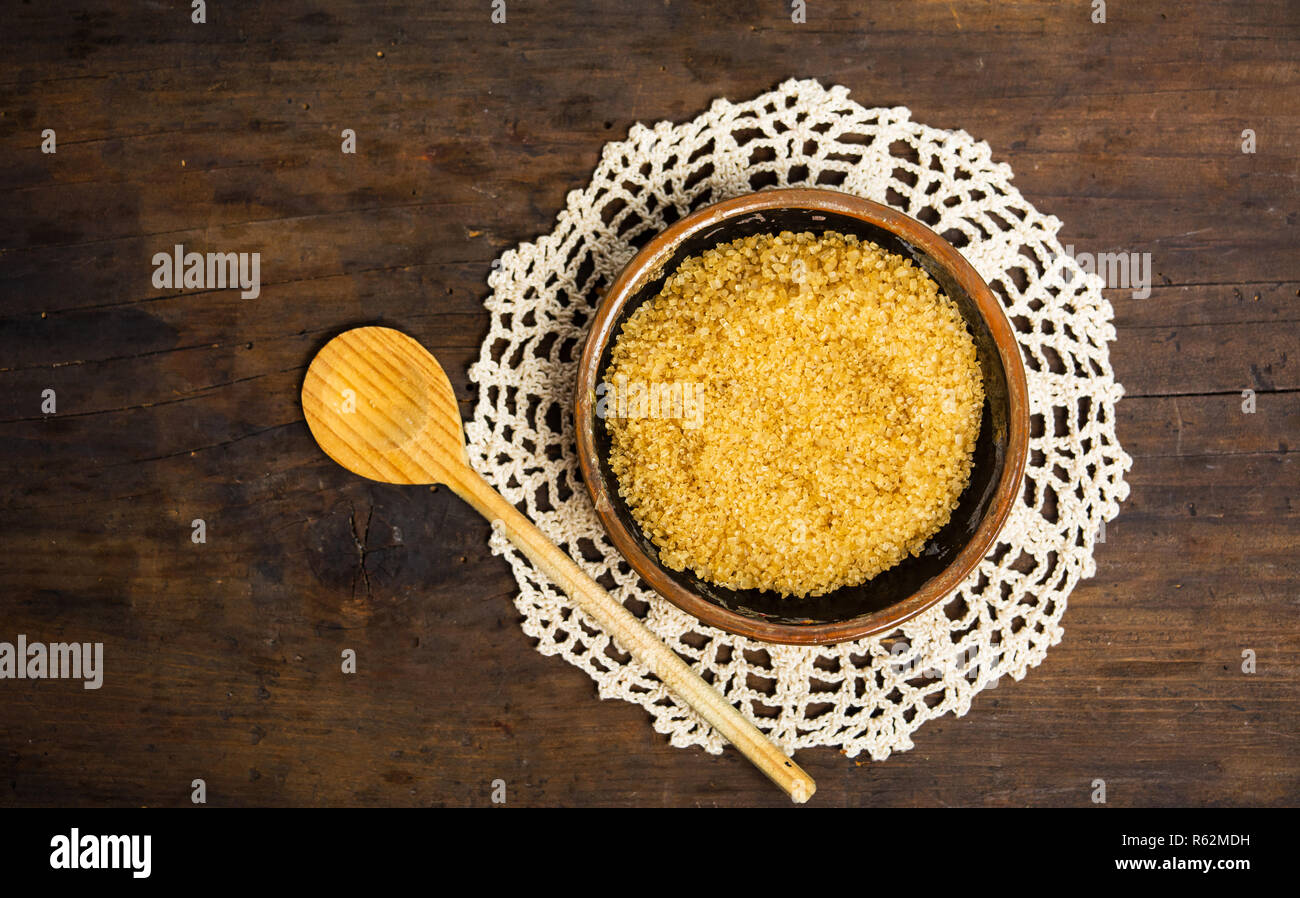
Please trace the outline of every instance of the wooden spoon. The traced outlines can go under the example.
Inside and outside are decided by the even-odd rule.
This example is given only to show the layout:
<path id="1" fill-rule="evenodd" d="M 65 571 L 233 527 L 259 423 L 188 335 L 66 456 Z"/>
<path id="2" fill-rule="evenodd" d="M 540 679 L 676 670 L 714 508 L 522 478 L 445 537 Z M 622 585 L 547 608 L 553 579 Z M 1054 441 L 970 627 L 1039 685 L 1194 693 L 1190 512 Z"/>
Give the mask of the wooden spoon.
<path id="1" fill-rule="evenodd" d="M 614 640 L 644 664 L 673 692 L 704 718 L 797 803 L 807 802 L 816 789 L 812 779 L 634 616 L 587 575 L 524 516 L 469 467 L 459 410 L 450 382 L 435 358 L 410 336 L 388 328 L 366 327 L 346 331 L 323 347 L 308 368 L 302 391 L 302 407 L 314 438 L 329 457 L 356 474 L 382 482 L 413 485 L 445 484 L 489 521 L 501 524 L 504 535 Z"/>

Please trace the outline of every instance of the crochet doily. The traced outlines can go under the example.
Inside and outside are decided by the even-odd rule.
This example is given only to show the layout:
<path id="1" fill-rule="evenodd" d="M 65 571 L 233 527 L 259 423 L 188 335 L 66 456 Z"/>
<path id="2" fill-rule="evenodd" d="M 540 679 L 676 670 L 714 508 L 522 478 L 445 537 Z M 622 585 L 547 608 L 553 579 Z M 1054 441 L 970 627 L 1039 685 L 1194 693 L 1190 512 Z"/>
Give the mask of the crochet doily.
<path id="1" fill-rule="evenodd" d="M 946 713 L 965 715 L 975 694 L 1009 674 L 1018 681 L 1061 639 L 1066 599 L 1078 581 L 1095 573 L 1093 551 L 1103 521 L 1114 518 L 1129 490 L 1122 477 L 1132 464 L 1116 439 L 1114 407 L 1123 393 L 1109 365 L 1107 343 L 1116 337 L 1100 279 L 1083 271 L 1058 242 L 1059 219 L 1038 213 L 1011 184 L 1012 170 L 968 134 L 913 123 L 908 108 L 866 108 L 849 99 L 847 88 L 794 80 L 745 103 L 716 100 L 705 114 L 682 124 L 634 125 L 625 140 L 607 144 L 588 187 L 570 193 L 551 233 L 502 254 L 488 280 L 491 328 L 469 377 L 480 387 L 474 418 L 466 427 L 471 464 L 785 750 L 834 745 L 853 758 L 865 750 L 875 760 L 912 747 L 911 734 L 925 722 Z M 775 186 L 823 186 L 889 204 L 921 220 L 957 246 L 1006 305 L 1026 362 L 1032 425 L 1025 489 L 992 551 L 949 599 L 887 634 L 825 648 L 765 644 L 707 626 L 662 599 L 641 581 L 606 538 L 579 474 L 572 407 L 577 360 L 599 297 L 640 245 L 691 210 L 731 196 Z M 515 603 L 541 654 L 561 656 L 593 677 L 602 698 L 617 697 L 643 706 L 672 744 L 721 751 L 725 741 L 587 619 L 497 531 L 490 537 L 493 552 L 507 557 L 520 588 Z"/>

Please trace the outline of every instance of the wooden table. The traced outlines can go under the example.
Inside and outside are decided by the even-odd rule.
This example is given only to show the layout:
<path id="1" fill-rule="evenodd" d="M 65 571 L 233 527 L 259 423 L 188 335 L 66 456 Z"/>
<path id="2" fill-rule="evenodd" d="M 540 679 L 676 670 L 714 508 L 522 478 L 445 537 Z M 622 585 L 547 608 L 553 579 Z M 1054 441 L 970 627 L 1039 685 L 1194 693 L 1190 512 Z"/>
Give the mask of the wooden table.
<path id="1" fill-rule="evenodd" d="M 800 752 L 824 806 L 1090 804 L 1093 779 L 1105 779 L 1109 805 L 1282 805 L 1300 797 L 1297 446 L 1300 417 L 1300 263 L 1296 262 L 1300 17 L 1286 0 L 1245 4 L 1111 3 L 1101 25 L 1087 3 L 807 3 L 806 24 L 793 24 L 789 3 L 511 1 L 500 25 L 486 0 L 466 7 L 288 2 L 257 9 L 210 1 L 204 25 L 191 22 L 190 4 L 25 4 L 6 11 L 0 91 L 0 287 L 1 639 L 103 641 L 106 673 L 99 691 L 66 680 L 0 681 L 0 802 L 9 805 L 189 805 L 194 778 L 205 779 L 208 805 L 489 805 L 493 780 L 505 780 L 508 805 L 786 804 L 739 755 L 672 749 L 634 705 L 600 701 L 584 673 L 536 653 L 518 627 L 508 566 L 487 549 L 488 526 L 451 495 L 364 483 L 327 461 L 312 442 L 296 399 L 307 361 L 329 336 L 353 324 L 384 323 L 413 333 L 444 361 L 466 414 L 476 398 L 465 377 L 487 328 L 485 277 L 499 252 L 549 230 L 567 191 L 585 184 L 603 145 L 637 122 L 690 119 L 719 95 L 744 100 L 794 75 L 846 85 L 863 105 L 909 105 L 916 120 L 986 139 L 1031 203 L 1063 219 L 1062 241 L 1081 251 L 1151 252 L 1155 285 L 1148 299 L 1110 289 L 1119 335 L 1110 356 L 1128 395 L 1119 406 L 1119 437 L 1134 459 L 1132 494 L 1098 554 L 1098 574 L 1072 594 L 1063 641 L 1026 679 L 980 694 L 965 719 L 944 718 L 919 730 L 915 749 L 874 765 L 827 750 Z M 262 293 L 154 288 L 152 255 L 180 243 L 188 249 L 261 252 Z M 342 129 L 355 130 L 357 153 L 341 153 Z M 341 672 L 342 650 L 356 651 L 357 673 Z M 43 129 L 54 129 L 57 153 L 41 152 Z M 1256 132 L 1257 152 L 1242 153 L 1243 129 Z M 43 390 L 55 390 L 56 414 L 42 413 Z M 1243 390 L 1254 390 L 1255 414 L 1242 413 Z"/>

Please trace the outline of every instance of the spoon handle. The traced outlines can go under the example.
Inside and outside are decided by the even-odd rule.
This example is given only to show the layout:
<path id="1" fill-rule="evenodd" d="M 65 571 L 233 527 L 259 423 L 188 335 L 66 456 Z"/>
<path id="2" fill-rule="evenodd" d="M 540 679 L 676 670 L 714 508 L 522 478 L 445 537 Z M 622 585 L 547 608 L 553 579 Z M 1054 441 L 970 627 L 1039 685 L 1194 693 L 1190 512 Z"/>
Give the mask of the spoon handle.
<path id="1" fill-rule="evenodd" d="M 798 804 L 807 801 L 815 791 L 815 781 L 633 615 L 585 573 L 522 514 L 471 468 L 459 466 L 448 474 L 449 487 L 489 521 L 502 523 L 506 537 L 625 650 L 642 662 L 674 693 L 704 718 Z"/>

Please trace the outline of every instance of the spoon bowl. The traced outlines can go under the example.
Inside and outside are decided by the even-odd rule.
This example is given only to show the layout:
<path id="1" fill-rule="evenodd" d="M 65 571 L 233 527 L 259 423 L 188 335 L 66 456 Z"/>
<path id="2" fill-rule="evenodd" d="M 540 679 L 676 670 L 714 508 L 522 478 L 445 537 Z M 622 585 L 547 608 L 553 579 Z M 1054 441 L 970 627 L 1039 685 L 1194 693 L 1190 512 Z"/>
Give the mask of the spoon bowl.
<path id="1" fill-rule="evenodd" d="M 361 327 L 344 332 L 324 345 L 309 367 L 302 388 L 302 403 L 308 426 L 324 453 L 343 467 L 368 479 L 397 484 L 423 484 L 447 482 L 444 458 L 467 466 L 462 423 L 450 381 L 439 364 L 416 340 L 396 330 L 380 327 Z"/>

